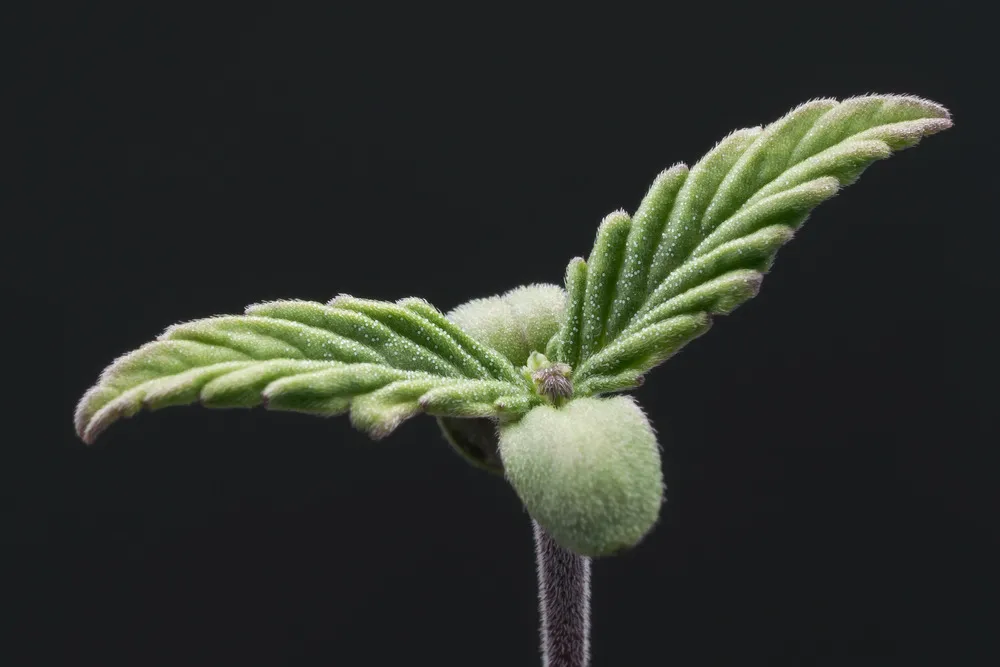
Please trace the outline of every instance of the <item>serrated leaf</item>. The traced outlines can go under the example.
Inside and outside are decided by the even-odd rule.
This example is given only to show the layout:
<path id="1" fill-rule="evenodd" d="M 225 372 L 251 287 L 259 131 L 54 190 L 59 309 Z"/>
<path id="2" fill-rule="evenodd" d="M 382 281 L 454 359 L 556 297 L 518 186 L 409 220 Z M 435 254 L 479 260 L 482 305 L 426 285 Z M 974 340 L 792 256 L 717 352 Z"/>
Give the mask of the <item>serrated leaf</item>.
<path id="1" fill-rule="evenodd" d="M 578 257 L 571 260 L 566 270 L 565 279 L 567 295 L 567 305 L 566 318 L 559 332 L 554 336 L 546 350 L 546 356 L 574 366 L 579 358 L 580 351 L 584 304 L 587 280 L 587 265 L 584 259 Z"/>
<path id="2" fill-rule="evenodd" d="M 584 290 L 584 304 L 582 311 L 580 346 L 580 355 L 582 359 L 587 359 L 603 347 L 605 336 L 605 326 L 626 250 L 626 242 L 631 226 L 631 218 L 623 211 L 618 211 L 606 217 L 599 226 L 594 248 L 587 266 L 587 278 Z"/>
<path id="3" fill-rule="evenodd" d="M 344 295 L 327 305 L 304 301 L 276 301 L 249 306 L 243 316 L 218 316 L 170 326 L 158 339 L 114 361 L 78 404 L 75 419 L 77 433 L 89 444 L 113 422 L 142 410 L 200 402 L 208 408 L 264 406 L 270 409 L 330 415 L 351 411 L 352 423 L 377 438 L 388 434 L 404 420 L 421 412 L 439 416 L 492 417 L 527 411 L 540 400 L 527 379 L 503 356 L 472 339 L 424 300 L 409 299 L 394 303 L 357 299 Z"/>
<path id="4" fill-rule="evenodd" d="M 567 319 L 546 354 L 572 366 L 577 395 L 585 396 L 635 387 L 643 374 L 708 329 L 713 315 L 726 314 L 757 293 L 764 273 L 768 271 L 779 248 L 789 240 L 815 207 L 855 181 L 870 164 L 916 144 L 922 138 L 950 127 L 950 115 L 941 105 L 915 97 L 870 95 L 839 101 L 824 99 L 803 104 L 768 126 L 739 130 L 728 135 L 691 168 L 676 164 L 659 175 L 631 219 L 623 213 L 612 214 L 599 228 L 594 248 L 586 261 L 575 257 L 567 271 Z"/>

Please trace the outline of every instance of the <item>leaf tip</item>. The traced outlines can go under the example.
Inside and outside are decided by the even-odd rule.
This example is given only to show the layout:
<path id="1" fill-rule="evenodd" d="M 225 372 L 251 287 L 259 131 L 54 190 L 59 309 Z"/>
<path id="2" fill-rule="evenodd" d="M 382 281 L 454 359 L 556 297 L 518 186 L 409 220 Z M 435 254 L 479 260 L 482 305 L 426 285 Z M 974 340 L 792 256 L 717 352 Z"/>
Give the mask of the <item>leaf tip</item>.
<path id="1" fill-rule="evenodd" d="M 120 401 L 121 393 L 111 389 L 99 382 L 85 392 L 78 402 L 74 411 L 74 430 L 78 437 L 87 445 L 93 445 L 100 434 L 119 418 L 131 416 L 127 404 Z"/>
<path id="2" fill-rule="evenodd" d="M 390 435 L 405 421 L 416 413 L 404 414 L 395 414 L 375 421 L 359 420 L 354 420 L 352 411 L 352 425 L 356 428 L 362 431 L 372 439 L 377 441 L 385 439 Z"/>
<path id="3" fill-rule="evenodd" d="M 74 412 L 74 428 L 77 435 L 83 442 L 89 445 L 93 443 L 93 438 L 88 438 L 87 431 L 88 423 L 92 415 L 92 411 L 90 407 L 91 398 L 94 391 L 94 387 L 86 392 L 78 402 Z"/>
<path id="4" fill-rule="evenodd" d="M 881 97 L 885 99 L 887 104 L 897 104 L 895 105 L 917 108 L 933 117 L 948 121 L 950 127 L 951 113 L 943 104 L 916 95 L 908 94 L 894 94 L 892 95 L 870 95 L 874 97 Z"/>
<path id="5" fill-rule="evenodd" d="M 607 228 L 615 228 L 627 225 L 631 222 L 631 216 L 624 208 L 620 208 L 606 215 L 599 225 L 598 230 L 598 235 L 603 230 Z"/>
<path id="6" fill-rule="evenodd" d="M 932 134 L 949 129 L 955 124 L 950 116 L 949 117 L 943 118 L 933 119 L 933 121 L 928 121 L 929 134 Z"/>
<path id="7" fill-rule="evenodd" d="M 354 298 L 352 295 L 344 293 L 340 293 L 328 301 L 326 305 L 332 307 L 336 307 L 340 305 L 353 299 Z"/>
<path id="8" fill-rule="evenodd" d="M 97 439 L 113 422 L 126 415 L 126 411 L 112 402 L 112 403 L 92 413 L 88 409 L 79 410 L 75 422 L 76 431 L 79 438 L 88 446 L 94 445 Z"/>
<path id="9" fill-rule="evenodd" d="M 728 142 L 742 138 L 746 138 L 751 139 L 757 136 L 763 132 L 763 125 L 756 125 L 752 127 L 738 129 L 731 132 L 717 142 L 715 148 L 716 148 Z"/>
<path id="10" fill-rule="evenodd" d="M 428 300 L 421 297 L 410 296 L 398 299 L 395 303 L 402 307 L 420 306 L 429 307 L 438 310 Z"/>
<path id="11" fill-rule="evenodd" d="M 661 172 L 657 178 L 662 178 L 673 177 L 682 173 L 688 173 L 690 169 L 686 163 L 682 162 L 677 162 Z"/>

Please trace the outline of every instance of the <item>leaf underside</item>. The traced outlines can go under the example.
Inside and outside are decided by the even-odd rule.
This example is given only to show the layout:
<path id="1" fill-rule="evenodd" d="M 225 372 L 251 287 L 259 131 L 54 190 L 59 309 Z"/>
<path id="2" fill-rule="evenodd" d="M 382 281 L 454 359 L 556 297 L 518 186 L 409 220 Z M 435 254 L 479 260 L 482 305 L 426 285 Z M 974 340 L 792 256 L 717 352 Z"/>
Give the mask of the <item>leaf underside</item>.
<path id="1" fill-rule="evenodd" d="M 511 411 L 523 412 L 539 401 L 528 381 L 509 361 L 490 348 L 475 341 L 426 301 L 408 298 L 395 303 L 357 299 L 343 294 L 326 305 L 307 301 L 275 301 L 249 306 L 244 316 L 220 316 L 179 324 L 168 328 L 158 339 L 116 360 L 102 374 L 97 384 L 82 397 L 75 412 L 77 434 L 89 444 L 113 422 L 142 410 L 199 402 L 207 407 L 220 408 L 256 406 L 328 416 L 350 412 L 352 424 L 377 439 L 386 436 L 405 420 L 419 413 L 459 417 L 499 417 Z"/>
<path id="2" fill-rule="evenodd" d="M 779 248 L 789 241 L 815 207 L 832 196 L 842 187 L 853 183 L 870 164 L 918 143 L 921 138 L 951 127 L 950 115 L 941 105 L 915 97 L 870 95 L 843 100 L 821 99 L 803 104 L 770 125 L 739 130 L 728 135 L 690 169 L 679 163 L 657 176 L 633 217 L 620 210 L 606 217 L 599 228 L 589 259 L 574 258 L 567 268 L 565 282 L 568 298 L 566 322 L 548 347 L 549 355 L 574 367 L 575 394 L 584 396 L 634 388 L 644 374 L 710 328 L 712 316 L 728 313 L 755 295 Z"/>

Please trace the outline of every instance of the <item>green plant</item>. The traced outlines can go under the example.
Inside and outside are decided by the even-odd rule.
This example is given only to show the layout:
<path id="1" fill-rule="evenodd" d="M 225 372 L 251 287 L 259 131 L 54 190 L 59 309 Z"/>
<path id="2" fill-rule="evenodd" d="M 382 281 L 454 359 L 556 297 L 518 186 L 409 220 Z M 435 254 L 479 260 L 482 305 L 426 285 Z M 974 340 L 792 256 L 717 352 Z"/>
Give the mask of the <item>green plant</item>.
<path id="1" fill-rule="evenodd" d="M 507 477 L 535 522 L 545 662 L 550 665 L 583 665 L 588 661 L 590 559 L 635 546 L 655 525 L 664 496 L 659 448 L 652 427 L 635 401 L 627 396 L 605 396 L 637 387 L 646 373 L 709 329 L 713 316 L 727 313 L 755 295 L 776 254 L 818 205 L 855 180 L 870 164 L 952 125 L 948 113 L 939 105 L 912 96 L 869 96 L 841 101 L 821 99 L 801 105 L 771 125 L 732 132 L 690 169 L 679 163 L 658 175 L 633 217 L 620 210 L 602 220 L 591 256 L 570 261 L 562 287 L 536 284 L 460 306 L 446 316 L 421 298 L 388 303 L 341 295 L 326 304 L 292 300 L 254 304 L 241 316 L 214 317 L 171 326 L 156 340 L 114 361 L 79 402 L 75 416 L 77 433 L 89 444 L 115 420 L 148 409 L 199 402 L 208 407 L 264 407 L 321 415 L 349 414 L 353 425 L 378 439 L 390 434 L 402 421 L 422 413 L 437 417 L 447 440 L 472 463 Z"/>

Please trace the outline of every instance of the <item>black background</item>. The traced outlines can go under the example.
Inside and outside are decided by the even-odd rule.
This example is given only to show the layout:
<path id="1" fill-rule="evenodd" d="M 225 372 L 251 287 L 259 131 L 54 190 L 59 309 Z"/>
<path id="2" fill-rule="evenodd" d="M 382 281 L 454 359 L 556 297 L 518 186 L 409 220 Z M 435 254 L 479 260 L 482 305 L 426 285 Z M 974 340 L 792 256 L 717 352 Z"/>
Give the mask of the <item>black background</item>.
<path id="1" fill-rule="evenodd" d="M 22 596 L 7 595 L 10 665 L 539 665 L 533 553 L 529 520 L 504 482 L 476 471 L 450 452 L 427 417 L 374 444 L 343 420 L 254 411 L 166 410 L 117 424 L 90 450 L 76 439 L 70 422 L 75 403 L 107 363 L 178 321 L 241 311 L 247 303 L 276 298 L 328 299 L 341 292 L 372 298 L 425 297 L 442 309 L 530 282 L 560 282 L 568 259 L 588 253 L 599 218 L 618 207 L 633 210 L 657 171 L 679 160 L 691 164 L 731 129 L 768 122 L 810 98 L 900 91 L 935 99 L 952 109 L 956 127 L 871 168 L 857 184 L 820 208 L 779 258 L 760 295 L 651 375 L 638 395 L 660 433 L 669 498 L 656 531 L 635 551 L 594 564 L 593 665 L 988 665 L 996 631 L 995 516 L 989 510 L 996 464 L 994 333 L 987 320 L 997 298 L 995 213 L 986 213 L 996 179 L 986 160 L 996 145 L 992 44 L 976 31 L 984 18 L 917 4 L 856 8 L 805 3 L 778 11 L 692 12 L 542 16 L 477 8 L 461 13 L 378 9 L 367 18 L 332 9 L 200 12 L 119 7 L 52 13 L 16 65 L 25 90 L 14 105 L 36 134 L 25 169 L 40 213 L 53 284 L 36 283 L 50 317 L 62 310 L 63 391 L 37 424 L 58 436 L 12 439 L 4 482 L 10 580 Z"/>

